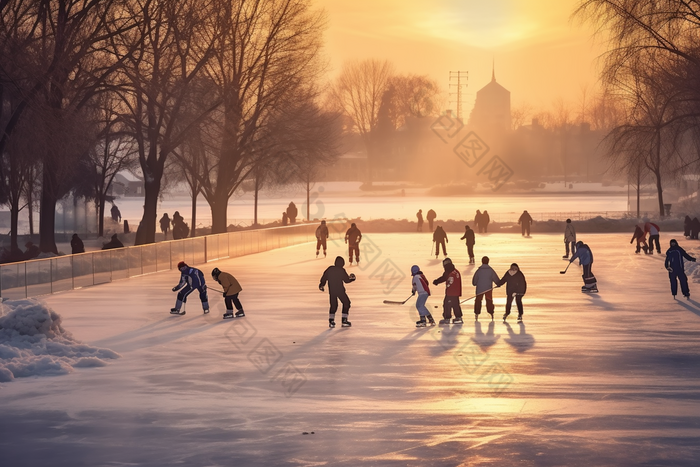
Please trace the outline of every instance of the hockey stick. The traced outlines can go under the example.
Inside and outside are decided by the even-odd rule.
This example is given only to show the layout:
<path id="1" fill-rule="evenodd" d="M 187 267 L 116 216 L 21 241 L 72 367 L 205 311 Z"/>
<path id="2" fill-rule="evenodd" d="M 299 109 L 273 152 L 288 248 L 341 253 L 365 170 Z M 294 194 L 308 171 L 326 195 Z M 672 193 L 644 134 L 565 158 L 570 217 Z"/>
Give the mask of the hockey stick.
<path id="1" fill-rule="evenodd" d="M 572 263 L 573 262 L 569 262 L 569 263 L 565 269 L 564 271 L 560 271 L 560 274 L 565 274 L 567 271 L 569 267 Z"/>
<path id="2" fill-rule="evenodd" d="M 207 290 L 211 290 L 218 293 L 223 293 L 223 290 L 220 290 L 207 286 Z"/>
<path id="3" fill-rule="evenodd" d="M 484 294 L 487 292 L 494 290 L 494 288 L 490 288 L 492 289 L 488 289 L 488 290 L 481 293 L 465 299 L 461 301 L 460 300 L 460 304 L 466 303 L 465 302 L 475 298 L 480 295 Z"/>
<path id="4" fill-rule="evenodd" d="M 383 302 L 384 304 L 397 305 L 402 305 L 404 304 L 413 297 L 413 294 L 412 294 L 405 300 L 401 302 L 400 301 L 396 301 L 384 300 Z"/>

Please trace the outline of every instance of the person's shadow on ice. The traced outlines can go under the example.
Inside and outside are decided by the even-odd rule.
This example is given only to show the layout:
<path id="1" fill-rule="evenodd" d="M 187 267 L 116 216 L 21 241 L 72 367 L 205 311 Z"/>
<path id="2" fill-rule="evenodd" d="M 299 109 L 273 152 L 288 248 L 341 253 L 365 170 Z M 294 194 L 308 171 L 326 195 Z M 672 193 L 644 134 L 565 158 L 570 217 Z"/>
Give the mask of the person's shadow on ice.
<path id="1" fill-rule="evenodd" d="M 490 321 L 488 325 L 488 329 L 486 334 L 484 334 L 481 328 L 481 322 L 475 320 L 475 334 L 473 338 L 472 336 L 472 341 L 478 345 L 483 349 L 487 349 L 496 343 L 500 337 L 500 335 L 495 335 L 495 321 Z"/>
<path id="2" fill-rule="evenodd" d="M 526 333 L 526 331 L 524 323 L 519 323 L 519 334 L 515 334 L 510 324 L 506 322 L 505 325 L 507 329 L 509 335 L 507 338 L 503 339 L 510 345 L 518 352 L 524 352 L 530 349 L 534 346 L 535 340 L 533 336 Z"/>

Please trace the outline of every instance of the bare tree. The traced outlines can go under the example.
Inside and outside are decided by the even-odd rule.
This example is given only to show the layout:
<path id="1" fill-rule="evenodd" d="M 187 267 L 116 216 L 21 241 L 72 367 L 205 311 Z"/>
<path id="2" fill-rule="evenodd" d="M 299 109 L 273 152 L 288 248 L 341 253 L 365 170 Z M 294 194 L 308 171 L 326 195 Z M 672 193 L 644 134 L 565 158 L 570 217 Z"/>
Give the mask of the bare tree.
<path id="1" fill-rule="evenodd" d="M 389 88 L 391 79 L 394 74 L 394 67 L 389 61 L 371 60 L 349 62 L 344 65 L 332 89 L 332 102 L 346 115 L 352 120 L 354 130 L 358 132 L 362 138 L 367 154 L 368 166 L 368 180 L 371 184 L 374 159 L 378 157 L 374 137 L 378 126 L 380 108 L 385 95 Z"/>

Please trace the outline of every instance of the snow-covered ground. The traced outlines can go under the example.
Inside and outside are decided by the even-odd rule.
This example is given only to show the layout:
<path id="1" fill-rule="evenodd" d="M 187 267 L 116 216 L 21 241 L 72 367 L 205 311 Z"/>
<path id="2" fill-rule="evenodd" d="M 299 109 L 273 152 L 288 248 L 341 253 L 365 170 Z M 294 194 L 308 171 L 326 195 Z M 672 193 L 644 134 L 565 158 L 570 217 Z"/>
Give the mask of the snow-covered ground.
<path id="1" fill-rule="evenodd" d="M 476 258 L 487 254 L 499 275 L 517 261 L 528 280 L 524 325 L 483 320 L 474 323 L 468 301 L 464 324 L 416 330 L 413 300 L 403 306 L 382 306 L 382 299 L 404 300 L 410 292 L 408 269 L 418 263 L 431 281 L 442 273 L 441 261 L 429 256 L 431 234 L 366 234 L 363 262 L 348 269 L 359 277 L 349 288 L 352 329 L 327 329 L 327 295 L 318 291 L 318 278 L 337 253 L 345 255 L 344 245 L 330 245 L 329 258 L 315 260 L 313 246 L 309 244 L 204 265 L 206 276 L 214 266 L 233 273 L 242 283 L 245 319 L 221 321 L 222 299 L 212 292 L 213 313 L 203 316 L 196 296 L 192 296 L 185 316 L 170 316 L 177 275 L 171 271 L 45 297 L 45 303 L 62 317 L 62 325 L 77 341 L 122 355 L 98 368 L 78 368 L 63 376 L 20 378 L 0 386 L 0 464 L 11 466 L 201 465 L 206 466 L 346 466 L 571 465 L 594 466 L 643 465 L 695 466 L 700 456 L 700 302 L 672 300 L 661 256 L 636 256 L 626 234 L 587 234 L 583 239 L 593 248 L 600 295 L 582 295 L 580 270 L 574 264 L 565 276 L 561 235 L 539 234 L 525 240 L 518 235 L 497 234 L 477 236 Z M 464 245 L 453 239 L 447 249 L 463 275 L 465 297 L 471 296 L 473 266 L 468 266 Z M 435 286 L 429 304 L 438 316 L 444 289 Z M 503 314 L 504 291 L 496 292 L 497 318 Z M 664 249 L 671 235 L 663 235 Z"/>

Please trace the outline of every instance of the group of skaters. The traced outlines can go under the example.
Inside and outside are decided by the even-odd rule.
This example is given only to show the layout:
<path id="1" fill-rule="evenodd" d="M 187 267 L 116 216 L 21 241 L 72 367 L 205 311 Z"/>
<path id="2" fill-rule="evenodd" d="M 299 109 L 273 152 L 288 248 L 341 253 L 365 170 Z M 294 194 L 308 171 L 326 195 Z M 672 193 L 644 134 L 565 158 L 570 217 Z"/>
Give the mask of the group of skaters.
<path id="1" fill-rule="evenodd" d="M 208 289 L 204 275 L 202 271 L 196 268 L 188 266 L 184 261 L 178 263 L 177 268 L 181 274 L 180 281 L 171 291 L 178 292 L 175 306 L 170 310 L 170 314 L 184 315 L 186 312 L 183 307 L 185 306 L 188 296 L 195 291 L 198 291 L 204 314 L 208 314 L 210 310 L 208 296 Z M 213 279 L 222 286 L 222 290 L 218 292 L 222 293 L 225 303 L 226 310 L 223 315 L 223 319 L 237 318 L 245 317 L 245 313 L 238 297 L 242 289 L 241 285 L 232 274 L 214 268 L 211 273 Z"/>
<path id="2" fill-rule="evenodd" d="M 633 244 L 636 240 L 636 248 L 635 253 L 638 254 L 642 251 L 646 254 L 653 255 L 654 247 L 656 247 L 657 254 L 661 254 L 660 237 L 660 229 L 658 225 L 650 222 L 643 223 L 640 223 L 636 225 L 630 244 Z M 647 243 L 647 234 L 649 237 L 649 243 Z"/>
<path id="3" fill-rule="evenodd" d="M 159 220 L 160 229 L 164 236 L 164 239 L 167 239 L 168 232 L 171 231 L 171 225 L 172 227 L 172 236 L 173 240 L 183 239 L 188 237 L 190 233 L 190 228 L 178 211 L 175 211 L 171 220 L 167 212 Z"/>

